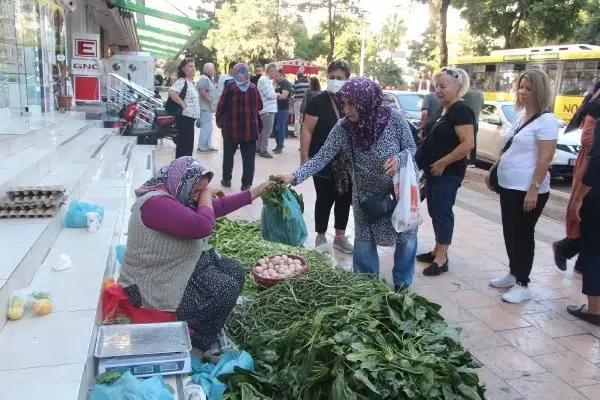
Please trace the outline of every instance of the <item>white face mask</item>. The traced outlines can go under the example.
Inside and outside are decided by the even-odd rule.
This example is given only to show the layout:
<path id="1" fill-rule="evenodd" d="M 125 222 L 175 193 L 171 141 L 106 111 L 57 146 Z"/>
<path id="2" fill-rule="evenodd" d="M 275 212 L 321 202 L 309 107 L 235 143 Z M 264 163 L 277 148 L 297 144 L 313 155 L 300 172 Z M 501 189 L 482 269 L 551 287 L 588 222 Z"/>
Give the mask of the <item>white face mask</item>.
<path id="1" fill-rule="evenodd" d="M 327 84 L 327 91 L 328 91 L 333 94 L 336 94 L 346 82 L 346 80 L 338 80 L 328 79 Z"/>

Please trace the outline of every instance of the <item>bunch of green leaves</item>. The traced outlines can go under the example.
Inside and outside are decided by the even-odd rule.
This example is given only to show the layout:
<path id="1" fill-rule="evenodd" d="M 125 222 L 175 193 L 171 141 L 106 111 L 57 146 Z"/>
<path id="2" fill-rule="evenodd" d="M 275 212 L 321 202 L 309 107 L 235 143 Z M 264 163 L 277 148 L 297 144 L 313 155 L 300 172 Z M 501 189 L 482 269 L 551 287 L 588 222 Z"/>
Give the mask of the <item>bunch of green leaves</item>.
<path id="1" fill-rule="evenodd" d="M 274 176 L 270 176 L 269 180 L 272 182 L 261 194 L 261 198 L 265 207 L 278 209 L 285 220 L 290 219 L 292 215 L 284 200 L 284 193 L 288 190 L 291 192 L 298 203 L 302 214 L 304 211 L 304 204 L 302 195 L 298 194 L 295 190 L 288 188 L 284 181 Z"/>
<path id="2" fill-rule="evenodd" d="M 475 370 L 477 364 L 468 352 L 459 344 L 457 332 L 446 324 L 438 312 L 440 307 L 405 289 L 392 294 L 386 284 L 370 277 L 334 269 L 317 252 L 262 241 L 258 225 L 241 221 L 219 220 L 213 242 L 223 255 L 237 259 L 248 268 L 259 258 L 276 253 L 298 254 L 309 261 L 309 274 L 285 281 L 267 290 L 257 287 L 248 278 L 244 293 L 249 300 L 245 305 L 236 307 L 227 322 L 226 329 L 234 340 L 255 358 L 256 371 L 252 373 L 241 371 L 220 377 L 229 387 L 228 399 L 264 400 L 269 399 L 441 399 L 483 400 L 483 391 Z"/>

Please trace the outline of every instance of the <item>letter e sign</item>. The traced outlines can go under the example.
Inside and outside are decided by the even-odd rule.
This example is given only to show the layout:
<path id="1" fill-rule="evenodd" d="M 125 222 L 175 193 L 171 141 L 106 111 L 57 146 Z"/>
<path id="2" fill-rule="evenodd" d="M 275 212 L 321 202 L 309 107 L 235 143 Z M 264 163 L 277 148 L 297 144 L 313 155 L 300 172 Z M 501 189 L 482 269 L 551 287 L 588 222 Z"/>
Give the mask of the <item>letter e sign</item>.
<path id="1" fill-rule="evenodd" d="M 97 41 L 89 39 L 75 39 L 75 48 L 76 52 L 75 56 L 85 58 L 98 58 L 97 45 Z"/>

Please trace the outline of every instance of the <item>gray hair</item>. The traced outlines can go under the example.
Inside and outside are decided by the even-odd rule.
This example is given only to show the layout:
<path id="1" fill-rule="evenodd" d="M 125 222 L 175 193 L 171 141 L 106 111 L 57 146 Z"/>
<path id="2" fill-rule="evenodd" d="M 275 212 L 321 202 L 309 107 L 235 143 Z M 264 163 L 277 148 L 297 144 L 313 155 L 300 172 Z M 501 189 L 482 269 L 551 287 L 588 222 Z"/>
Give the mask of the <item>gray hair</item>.
<path id="1" fill-rule="evenodd" d="M 206 74 L 211 71 L 215 71 L 216 70 L 214 64 L 212 63 L 205 63 L 203 67 L 203 72 Z"/>
<path id="2" fill-rule="evenodd" d="M 277 64 L 275 63 L 271 63 L 266 67 L 266 71 L 273 71 L 273 70 L 277 71 L 279 68 Z"/>

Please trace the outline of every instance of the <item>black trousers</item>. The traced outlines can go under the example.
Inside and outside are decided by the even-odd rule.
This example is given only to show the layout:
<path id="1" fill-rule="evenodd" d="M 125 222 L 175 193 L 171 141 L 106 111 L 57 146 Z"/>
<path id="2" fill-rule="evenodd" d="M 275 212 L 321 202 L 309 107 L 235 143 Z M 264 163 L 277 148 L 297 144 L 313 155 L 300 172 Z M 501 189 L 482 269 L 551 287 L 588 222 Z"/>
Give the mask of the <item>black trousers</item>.
<path id="1" fill-rule="evenodd" d="M 600 296 L 600 231 L 598 228 L 600 225 L 600 195 L 593 193 L 589 193 L 583 200 L 581 212 L 581 218 L 580 251 L 579 260 L 581 261 L 582 281 L 582 294 L 589 296 Z"/>
<path id="2" fill-rule="evenodd" d="M 195 120 L 196 119 L 181 115 L 176 116 L 176 126 L 178 130 L 176 141 L 176 154 L 175 159 L 183 156 L 192 156 L 194 149 L 194 134 Z"/>
<path id="3" fill-rule="evenodd" d="M 334 209 L 334 226 L 336 230 L 345 230 L 348 222 L 352 197 L 352 189 L 350 183 L 347 192 L 340 195 L 336 189 L 336 183 L 334 178 L 329 178 L 318 176 L 313 176 L 313 181 L 316 193 L 315 210 L 315 228 L 317 233 L 326 233 L 329 223 L 329 219 L 332 206 Z"/>
<path id="4" fill-rule="evenodd" d="M 535 246 L 535 238 L 534 240 L 535 227 L 549 198 L 549 193 L 542 194 L 538 195 L 538 201 L 535 209 L 530 212 L 523 211 L 523 203 L 526 195 L 526 191 L 512 190 L 501 188 L 500 198 L 504 239 L 507 253 L 509 260 L 510 273 L 516 278 L 517 283 L 526 286 L 530 281 L 529 277 L 531 272 L 534 258 Z"/>
<path id="5" fill-rule="evenodd" d="M 252 185 L 255 169 L 256 145 L 256 141 L 236 143 L 230 140 L 224 140 L 223 155 L 223 180 L 227 181 L 231 181 L 232 177 L 232 172 L 234 164 L 234 156 L 239 146 L 241 152 L 243 169 L 241 184 L 242 182 L 242 187 L 247 188 Z"/>

